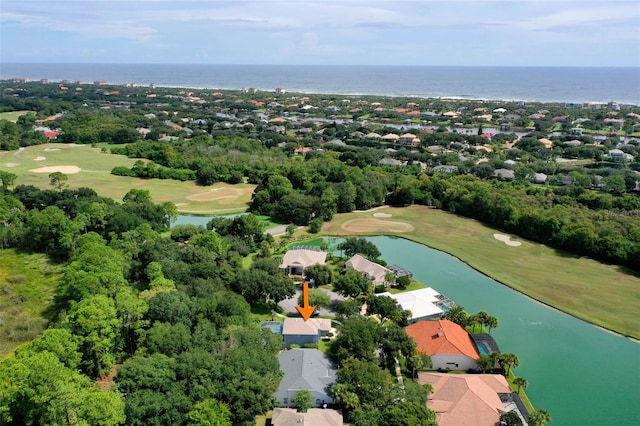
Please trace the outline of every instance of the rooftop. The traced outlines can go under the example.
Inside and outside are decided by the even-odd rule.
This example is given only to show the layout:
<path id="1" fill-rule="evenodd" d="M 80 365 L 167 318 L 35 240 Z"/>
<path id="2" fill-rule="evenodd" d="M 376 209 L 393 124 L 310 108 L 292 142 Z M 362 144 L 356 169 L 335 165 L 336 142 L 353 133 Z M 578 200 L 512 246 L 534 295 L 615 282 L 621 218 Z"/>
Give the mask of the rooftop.
<path id="1" fill-rule="evenodd" d="M 336 370 L 333 364 L 326 354 L 316 349 L 304 349 L 298 348 L 284 351 L 278 355 L 278 359 L 281 370 L 284 374 L 279 386 L 278 392 L 304 389 L 311 391 L 326 392 L 326 388 L 335 382 L 336 378 Z"/>
<path id="2" fill-rule="evenodd" d="M 281 270 L 289 266 L 301 266 L 305 268 L 312 265 L 318 264 L 325 265 L 327 253 L 322 251 L 306 249 L 293 249 L 288 251 L 287 251 L 280 266 Z"/>
<path id="3" fill-rule="evenodd" d="M 471 338 L 465 329 L 453 322 L 445 319 L 446 320 L 426 320 L 417 322 L 406 327 L 405 329 L 408 335 L 413 338 L 417 345 L 417 350 L 426 352 L 429 356 L 438 355 L 465 355 L 475 360 L 479 359 L 479 354 Z"/>
<path id="4" fill-rule="evenodd" d="M 275 408 L 273 412 L 272 421 L 272 426 L 340 426 L 344 425 L 342 416 L 338 411 L 330 409 L 318 409 L 316 408 L 310 409 L 305 413 L 298 413 L 295 409 L 285 408 Z"/>
<path id="5" fill-rule="evenodd" d="M 287 317 L 284 321 L 282 332 L 283 335 L 317 335 L 320 330 L 328 332 L 331 328 L 331 320 L 323 318 L 310 318 L 306 321 L 301 318 Z"/>
<path id="6" fill-rule="evenodd" d="M 430 383 L 435 391 L 430 395 L 427 406 L 436 412 L 438 424 L 442 426 L 457 426 L 461 425 L 492 426 L 498 424 L 500 413 L 507 411 L 501 399 L 499 394 L 512 393 L 506 380 L 502 375 L 479 374 L 475 375 L 463 374 L 420 373 L 417 381 L 421 384 Z"/>
<path id="7" fill-rule="evenodd" d="M 394 294 L 388 293 L 381 293 L 380 296 L 384 295 L 392 298 L 399 304 L 402 310 L 410 310 L 412 314 L 410 320 L 438 316 L 443 313 L 443 309 L 437 304 L 441 303 L 440 294 L 432 288 L 425 288 L 422 289 Z"/>

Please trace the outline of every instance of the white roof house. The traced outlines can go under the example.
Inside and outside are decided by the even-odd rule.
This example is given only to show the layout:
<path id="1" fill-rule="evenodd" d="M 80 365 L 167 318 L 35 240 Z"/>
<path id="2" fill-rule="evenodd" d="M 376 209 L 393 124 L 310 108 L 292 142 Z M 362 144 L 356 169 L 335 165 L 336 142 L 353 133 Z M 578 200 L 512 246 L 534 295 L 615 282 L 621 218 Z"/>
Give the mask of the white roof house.
<path id="1" fill-rule="evenodd" d="M 396 301 L 402 310 L 411 310 L 412 316 L 408 319 L 412 322 L 430 318 L 435 318 L 439 317 L 444 313 L 443 309 L 438 305 L 442 303 L 439 297 L 441 297 L 440 293 L 431 288 L 426 288 L 417 290 L 394 294 L 386 292 L 378 294 L 378 296 L 386 296 L 390 297 Z"/>
<path id="2" fill-rule="evenodd" d="M 304 275 L 304 269 L 310 266 L 318 264 L 323 266 L 326 262 L 327 253 L 322 251 L 303 249 L 293 249 L 286 252 L 284 256 L 282 264 L 279 267 L 288 274 L 295 275 Z"/>
<path id="3" fill-rule="evenodd" d="M 364 274 L 366 278 L 373 282 L 375 285 L 384 284 L 386 274 L 394 272 L 381 265 L 371 261 L 360 255 L 356 254 L 346 262 L 345 267 L 348 269 L 354 269 Z"/>

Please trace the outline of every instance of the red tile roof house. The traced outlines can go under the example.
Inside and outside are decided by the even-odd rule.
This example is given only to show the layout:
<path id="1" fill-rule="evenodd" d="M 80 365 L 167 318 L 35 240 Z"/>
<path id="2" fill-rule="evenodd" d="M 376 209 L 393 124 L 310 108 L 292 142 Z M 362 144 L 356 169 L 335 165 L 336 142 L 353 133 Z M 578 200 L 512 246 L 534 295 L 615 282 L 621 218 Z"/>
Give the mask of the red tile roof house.
<path id="1" fill-rule="evenodd" d="M 501 412 L 516 411 L 524 425 L 528 424 L 523 420 L 529 416 L 525 408 L 514 401 L 513 394 L 505 378 L 501 375 L 479 374 L 472 374 L 419 373 L 418 383 L 423 384 L 430 383 L 433 387 L 433 392 L 429 397 L 426 405 L 436 413 L 438 425 L 443 426 L 493 426 L 498 425 Z"/>
<path id="2" fill-rule="evenodd" d="M 284 347 L 288 348 L 292 343 L 301 346 L 305 344 L 315 344 L 319 343 L 320 339 L 328 333 L 331 329 L 331 320 L 322 318 L 310 318 L 306 321 L 301 318 L 295 318 L 289 317 L 284 319 L 282 333 L 284 340 Z"/>
<path id="3" fill-rule="evenodd" d="M 304 275 L 304 269 L 310 266 L 318 264 L 323 266 L 326 262 L 327 252 L 303 249 L 292 249 L 287 251 L 279 268 L 289 275 Z"/>
<path id="4" fill-rule="evenodd" d="M 479 359 L 479 354 L 475 345 L 467 331 L 460 326 L 448 320 L 423 320 L 410 325 L 405 328 L 408 335 L 416 342 L 418 351 L 426 352 L 431 358 L 434 369 L 443 369 L 462 370 L 477 369 L 476 361 Z"/>

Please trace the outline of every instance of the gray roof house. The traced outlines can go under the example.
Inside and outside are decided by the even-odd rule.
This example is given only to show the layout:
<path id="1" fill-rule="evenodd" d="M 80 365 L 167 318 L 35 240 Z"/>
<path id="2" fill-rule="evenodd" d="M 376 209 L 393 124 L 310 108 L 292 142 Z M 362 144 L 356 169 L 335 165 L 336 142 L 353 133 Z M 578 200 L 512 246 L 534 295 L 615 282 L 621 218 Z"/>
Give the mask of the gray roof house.
<path id="1" fill-rule="evenodd" d="M 513 171 L 511 170 L 500 168 L 502 169 L 495 169 L 492 176 L 504 179 L 514 179 L 515 175 Z"/>
<path id="2" fill-rule="evenodd" d="M 613 161 L 620 162 L 626 161 L 627 160 L 631 161 L 635 158 L 631 155 L 626 153 L 619 149 L 608 150 L 608 158 Z"/>
<path id="3" fill-rule="evenodd" d="M 330 387 L 336 382 L 336 371 L 335 367 L 327 355 L 316 349 L 302 349 L 298 348 L 285 351 L 279 354 L 278 358 L 281 370 L 284 374 L 279 386 L 274 396 L 282 407 L 290 407 L 292 398 L 301 390 L 308 390 L 316 406 L 333 403 L 330 393 Z"/>
<path id="4" fill-rule="evenodd" d="M 384 284 L 386 275 L 389 273 L 394 274 L 391 270 L 381 265 L 371 261 L 360 255 L 356 254 L 346 262 L 345 267 L 348 269 L 354 269 L 363 273 L 365 277 L 371 281 L 376 285 Z"/>
<path id="5" fill-rule="evenodd" d="M 293 344 L 301 346 L 305 344 L 317 344 L 321 338 L 327 334 L 331 329 L 331 320 L 323 318 L 309 318 L 306 322 L 303 318 L 295 317 L 287 317 L 284 321 L 282 332 L 284 340 L 284 347 L 287 348 Z"/>

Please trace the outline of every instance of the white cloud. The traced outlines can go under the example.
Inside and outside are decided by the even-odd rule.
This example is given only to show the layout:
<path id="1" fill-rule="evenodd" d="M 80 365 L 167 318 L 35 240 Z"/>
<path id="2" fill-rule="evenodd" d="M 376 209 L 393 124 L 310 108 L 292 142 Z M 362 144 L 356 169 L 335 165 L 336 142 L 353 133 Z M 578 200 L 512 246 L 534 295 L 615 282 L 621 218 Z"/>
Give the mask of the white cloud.
<path id="1" fill-rule="evenodd" d="M 455 49 L 456 55 L 465 55 L 465 50 L 477 45 L 489 48 L 499 39 L 504 46 L 512 39 L 524 50 L 532 46 L 539 47 L 541 42 L 567 42 L 579 47 L 579 40 L 589 40 L 595 50 L 610 43 L 622 41 L 632 47 L 640 47 L 640 2 L 636 0 L 610 0 L 606 2 L 589 0 L 343 0 L 247 0 L 243 1 L 195 0 L 2 0 L 2 12 L 0 16 L 3 45 L 10 46 L 12 37 L 24 44 L 53 41 L 62 33 L 72 36 L 77 44 L 67 46 L 81 55 L 90 42 L 100 44 L 107 56 L 119 57 L 117 52 L 129 49 L 147 55 L 160 44 L 169 56 L 171 46 L 193 46 L 205 44 L 208 51 L 220 52 L 217 61 L 234 60 L 243 51 L 252 57 L 264 58 L 267 46 L 280 54 L 283 61 L 292 52 L 303 52 L 307 60 L 333 58 L 338 63 L 356 60 L 355 52 L 375 51 L 376 56 L 390 62 L 414 58 L 405 52 L 408 45 L 414 50 L 430 51 L 441 63 L 445 63 Z M 233 57 L 224 57 L 225 52 L 233 52 Z M 640 58 L 630 58 L 640 65 Z M 373 57 L 362 53 L 361 57 Z M 584 46 L 585 54 L 590 47 Z"/>

